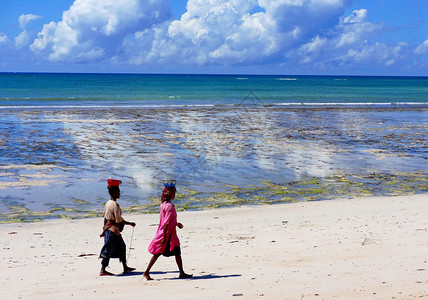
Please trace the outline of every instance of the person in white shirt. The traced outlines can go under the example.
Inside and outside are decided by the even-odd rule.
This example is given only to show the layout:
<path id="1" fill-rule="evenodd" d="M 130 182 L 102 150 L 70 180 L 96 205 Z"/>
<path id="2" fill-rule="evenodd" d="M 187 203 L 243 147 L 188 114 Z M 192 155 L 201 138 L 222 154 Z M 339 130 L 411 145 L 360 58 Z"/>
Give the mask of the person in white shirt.
<path id="1" fill-rule="evenodd" d="M 122 217 L 122 211 L 117 201 L 120 197 L 120 191 L 119 187 L 121 180 L 107 179 L 108 184 L 107 188 L 111 198 L 105 205 L 105 210 L 103 215 L 104 219 L 103 233 L 99 236 L 104 237 L 104 245 L 101 250 L 100 254 L 100 258 L 102 258 L 100 276 L 115 275 L 105 270 L 109 264 L 110 258 L 119 258 L 119 259 L 123 266 L 123 273 L 128 273 L 134 271 L 135 269 L 128 266 L 126 262 L 126 246 L 121 235 L 124 225 L 130 225 L 134 227 L 136 224 L 132 222 L 125 221 Z"/>

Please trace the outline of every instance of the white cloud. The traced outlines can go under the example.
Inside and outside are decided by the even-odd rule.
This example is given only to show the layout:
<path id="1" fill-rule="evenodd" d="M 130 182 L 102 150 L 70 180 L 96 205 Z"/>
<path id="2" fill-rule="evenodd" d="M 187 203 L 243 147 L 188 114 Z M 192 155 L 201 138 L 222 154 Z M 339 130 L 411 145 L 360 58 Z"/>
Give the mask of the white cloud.
<path id="1" fill-rule="evenodd" d="M 351 1 L 333 0 L 278 0 L 274 1 L 260 0 L 188 0 L 187 11 L 178 20 L 136 33 L 134 41 L 127 41 L 124 45 L 133 63 L 138 62 L 142 63 L 158 59 L 164 61 L 179 61 L 183 63 L 203 65 L 212 64 L 232 65 L 247 63 L 256 63 L 270 60 L 274 57 L 282 57 L 282 53 L 307 41 L 337 23 L 344 10 Z M 256 8 L 257 13 L 251 13 Z"/>
<path id="2" fill-rule="evenodd" d="M 171 43 L 178 43 L 184 39 L 186 43 L 181 43 L 183 47 L 192 49 L 192 55 L 200 64 L 231 60 L 235 62 L 239 62 L 240 58 L 247 59 L 252 46 L 266 44 L 270 44 L 269 39 L 271 35 L 271 30 L 268 18 L 262 14 L 249 15 L 249 11 L 258 3 L 254 0 L 250 1 L 238 0 L 230 1 L 212 0 L 207 3 L 203 0 L 189 0 L 187 7 L 188 11 L 182 16 L 180 20 L 173 21 L 168 28 L 168 34 Z M 192 57 L 183 57 L 190 61 Z M 256 50 L 263 50 L 264 45 Z M 182 54 L 190 53 L 185 50 Z"/>
<path id="3" fill-rule="evenodd" d="M 273 1 L 261 0 L 189 0 L 187 4 L 187 12 L 183 14 L 179 20 L 169 21 L 168 14 L 162 13 L 168 5 L 166 0 L 152 0 L 147 3 L 142 0 L 76 0 L 68 11 L 64 12 L 62 21 L 46 24 L 31 46 L 31 50 L 48 55 L 49 59 L 56 61 L 78 61 L 83 59 L 98 58 L 120 60 L 121 53 L 126 54 L 128 58 L 121 57 L 131 63 L 164 62 L 178 61 L 191 64 L 233 64 L 261 62 L 307 41 L 336 23 L 351 0 L 277 0 Z M 256 7 L 258 12 L 251 13 Z"/>
<path id="4" fill-rule="evenodd" d="M 351 61 L 356 65 L 359 63 L 365 63 L 372 66 L 378 65 L 389 66 L 393 65 L 402 58 L 405 54 L 408 45 L 405 43 L 399 43 L 395 46 L 391 47 L 379 42 L 372 44 L 367 44 L 357 49 L 352 48 L 348 50 L 345 57 L 342 57 L 342 62 Z"/>
<path id="5" fill-rule="evenodd" d="M 345 23 L 362 23 L 366 18 L 367 14 L 367 10 L 366 9 L 362 9 L 360 10 L 354 10 L 351 15 L 347 16 L 343 21 Z"/>
<path id="6" fill-rule="evenodd" d="M 8 35 L 5 35 L 1 33 L 0 34 L 0 45 L 3 44 L 7 43 L 9 40 L 7 36 Z"/>
<path id="7" fill-rule="evenodd" d="M 364 62 L 374 65 L 379 64 L 389 66 L 395 65 L 403 59 L 408 51 L 408 45 L 398 43 L 391 45 L 376 42 L 376 38 L 384 30 L 383 25 L 369 22 L 367 9 L 354 10 L 350 15 L 344 17 L 344 11 L 352 5 L 352 0 L 188 0 L 186 12 L 177 20 L 170 20 L 168 0 L 76 0 L 69 10 L 63 13 L 62 21 L 47 23 L 30 46 L 31 50 L 45 56 L 52 61 L 81 62 L 99 60 L 136 65 L 182 65 L 217 66 L 252 65 L 269 63 L 286 66 L 289 70 L 296 66 L 326 67 L 331 66 L 354 66 Z M 414 50 L 419 54 L 428 52 L 428 41 Z M 24 25 L 35 17 L 28 15 L 19 22 Z M 25 35 L 16 38 L 16 44 L 24 44 Z"/>
<path id="8" fill-rule="evenodd" d="M 338 35 L 335 39 L 335 47 L 337 48 L 345 46 L 353 45 L 358 44 L 367 40 L 374 36 L 377 31 L 381 30 L 382 26 L 380 25 L 369 23 L 353 23 L 349 24 L 340 25 L 336 27 L 336 32 Z"/>
<path id="9" fill-rule="evenodd" d="M 31 14 L 22 14 L 19 18 L 19 25 L 22 30 L 22 31 L 19 35 L 15 37 L 15 47 L 19 49 L 31 43 L 31 39 L 32 39 L 34 34 L 29 32 L 26 28 L 27 24 L 35 20 L 40 19 L 43 17 L 37 15 Z"/>
<path id="10" fill-rule="evenodd" d="M 417 54 L 423 54 L 428 53 L 428 39 L 426 40 L 416 48 L 414 52 Z"/>
<path id="11" fill-rule="evenodd" d="M 324 38 L 320 38 L 317 34 L 317 36 L 310 41 L 310 42 L 303 45 L 300 48 L 301 63 L 311 63 L 317 56 L 313 54 L 319 53 L 325 46 L 328 41 Z"/>
<path id="12" fill-rule="evenodd" d="M 24 29 L 25 29 L 25 26 L 30 22 L 39 19 L 43 18 L 42 17 L 37 15 L 31 14 L 24 14 L 19 17 L 19 23 L 21 28 Z"/>
<path id="13" fill-rule="evenodd" d="M 36 39 L 30 47 L 30 49 L 35 50 L 42 50 L 46 48 L 49 44 L 53 42 L 53 38 L 55 33 L 56 27 L 56 23 L 54 22 L 50 22 L 49 24 L 45 24 L 41 33 L 38 34 L 38 38 Z"/>
<path id="14" fill-rule="evenodd" d="M 30 37 L 28 32 L 24 30 L 24 31 L 20 33 L 16 38 L 15 36 L 15 45 L 18 49 L 22 47 L 30 42 Z"/>
<path id="15" fill-rule="evenodd" d="M 365 9 L 354 11 L 351 15 L 344 18 L 324 36 L 317 36 L 310 41 L 299 47 L 298 51 L 289 51 L 286 56 L 299 61 L 301 65 L 310 64 L 322 68 L 329 66 L 335 66 L 352 68 L 353 67 L 358 67 L 365 64 L 372 67 L 376 65 L 391 66 L 405 58 L 407 51 L 408 45 L 404 43 L 397 43 L 394 45 L 388 45 L 378 42 L 372 42 L 378 34 L 382 31 L 383 27 L 381 24 L 374 24 L 365 21 L 367 14 Z"/>
<path id="16" fill-rule="evenodd" d="M 31 50 L 48 54 L 50 60 L 57 61 L 79 61 L 98 58 L 107 58 L 115 53 L 118 47 L 126 36 L 135 32 L 139 29 L 152 26 L 154 24 L 169 18 L 169 10 L 167 0 L 152 0 L 148 1 L 140 0 L 76 0 L 68 11 L 64 12 L 61 21 L 57 23 L 53 22 L 45 25 L 31 46 Z"/>

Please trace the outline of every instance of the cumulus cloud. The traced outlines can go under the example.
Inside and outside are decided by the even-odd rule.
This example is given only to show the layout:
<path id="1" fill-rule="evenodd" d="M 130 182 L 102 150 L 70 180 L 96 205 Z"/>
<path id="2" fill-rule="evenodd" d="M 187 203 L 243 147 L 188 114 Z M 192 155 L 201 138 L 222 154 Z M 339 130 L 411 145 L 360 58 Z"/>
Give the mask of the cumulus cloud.
<path id="1" fill-rule="evenodd" d="M 19 25 L 22 30 L 22 32 L 16 37 L 15 38 L 15 47 L 19 49 L 31 43 L 32 38 L 34 38 L 34 34 L 33 32 L 29 32 L 26 28 L 27 24 L 35 20 L 40 19 L 43 17 L 37 15 L 31 14 L 24 14 L 19 17 Z"/>
<path id="2" fill-rule="evenodd" d="M 31 45 L 31 50 L 45 56 L 52 61 L 81 62 L 99 60 L 136 65 L 154 64 L 207 65 L 253 65 L 271 63 L 291 68 L 298 65 L 323 67 L 328 66 L 350 66 L 365 62 L 388 66 L 393 65 L 402 59 L 408 51 L 408 44 L 387 45 L 376 41 L 376 37 L 384 30 L 382 24 L 377 24 L 367 21 L 369 13 L 365 8 L 355 10 L 345 17 L 344 12 L 353 4 L 351 0 L 188 0 L 186 12 L 177 20 L 171 20 L 167 0 L 76 0 L 69 10 L 63 13 L 62 20 L 46 24 Z M 428 41 L 416 48 L 415 53 L 426 53 Z M 29 16 L 22 19 L 22 25 L 33 18 Z"/>
<path id="3" fill-rule="evenodd" d="M 362 9 L 353 11 L 350 15 L 345 17 L 332 29 L 326 34 L 322 36 L 317 36 L 300 46 L 297 52 L 292 51 L 288 53 L 289 57 L 297 60 L 300 59 L 300 64 L 311 64 L 323 68 L 330 66 L 357 66 L 363 63 L 374 66 L 375 65 L 391 66 L 403 59 L 408 51 L 408 45 L 405 43 L 398 43 L 394 45 L 388 45 L 378 42 L 370 42 L 383 31 L 383 24 L 374 24 L 366 21 L 367 14 L 367 10 Z"/>
<path id="4" fill-rule="evenodd" d="M 309 38 L 321 33 L 337 23 L 340 17 L 351 1 L 342 0 L 216 0 L 188 0 L 187 11 L 178 20 L 137 33 L 134 40 L 124 45 L 131 57 L 133 62 L 145 62 L 158 58 L 164 60 L 178 60 L 182 62 L 201 64 L 235 64 L 263 62 L 282 57 L 284 52 L 300 44 Z M 140 51 L 130 51 L 136 48 Z"/>
<path id="5" fill-rule="evenodd" d="M 51 22 L 45 25 L 34 41 L 30 48 L 34 51 L 43 54 L 47 54 L 50 60 L 57 61 L 83 61 L 95 59 L 106 58 L 114 55 L 118 47 L 129 34 L 133 34 L 139 29 L 146 27 L 150 27 L 155 24 L 169 18 L 169 8 L 167 0 L 151 0 L 147 1 L 139 0 L 76 0 L 69 10 L 63 13 L 62 20 L 58 22 Z"/>
<path id="6" fill-rule="evenodd" d="M 428 53 L 428 39 L 426 40 L 416 48 L 414 52 L 417 54 L 424 54 Z"/>
<path id="7" fill-rule="evenodd" d="M 208 63 L 223 62 L 238 63 L 254 59 L 259 56 L 265 57 L 278 50 L 278 47 L 274 20 L 264 13 L 260 13 L 250 14 L 249 12 L 253 7 L 257 5 L 257 1 L 240 0 L 230 1 L 210 1 L 208 6 L 203 0 L 189 0 L 187 8 L 187 12 L 182 16 L 180 20 L 173 21 L 168 27 L 168 32 L 169 44 L 181 44 L 181 47 L 192 49 L 192 51 L 185 51 L 181 53 L 187 61 L 195 58 L 201 64 Z"/>

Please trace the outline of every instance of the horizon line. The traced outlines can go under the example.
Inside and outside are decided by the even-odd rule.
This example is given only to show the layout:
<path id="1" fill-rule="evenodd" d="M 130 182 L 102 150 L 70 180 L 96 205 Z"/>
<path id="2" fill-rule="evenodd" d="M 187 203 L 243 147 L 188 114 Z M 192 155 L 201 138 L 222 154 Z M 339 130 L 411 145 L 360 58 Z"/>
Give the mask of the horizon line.
<path id="1" fill-rule="evenodd" d="M 402 77 L 411 78 L 427 78 L 428 75 L 365 75 L 323 74 L 256 74 L 234 73 L 161 73 L 163 72 L 157 73 L 149 72 L 145 73 L 131 72 L 74 72 L 34 71 L 36 72 L 30 71 L 16 71 L 18 72 L 10 71 L 0 71 L 0 74 L 41 74 L 76 75 L 162 75 L 166 76 L 170 75 L 179 76 L 267 76 L 308 77 L 375 77 L 404 78 Z"/>

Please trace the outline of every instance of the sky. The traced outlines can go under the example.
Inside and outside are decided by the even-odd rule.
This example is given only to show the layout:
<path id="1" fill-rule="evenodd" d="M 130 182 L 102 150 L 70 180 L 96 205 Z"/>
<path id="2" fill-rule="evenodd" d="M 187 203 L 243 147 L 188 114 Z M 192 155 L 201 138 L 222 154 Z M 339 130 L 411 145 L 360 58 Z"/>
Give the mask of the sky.
<path id="1" fill-rule="evenodd" d="M 428 76 L 428 0 L 84 0 L 0 0 L 0 72 L 154 73 L 217 74 L 349 75 Z"/>

